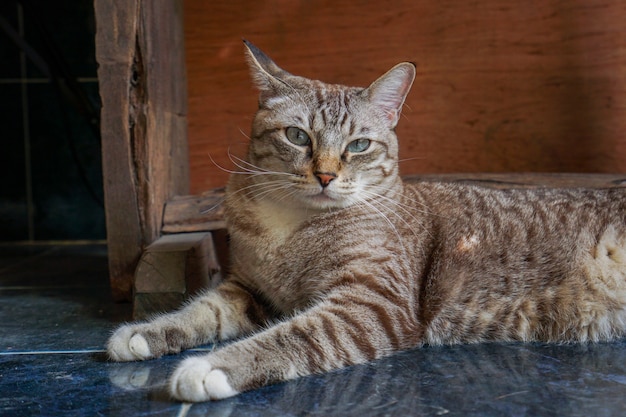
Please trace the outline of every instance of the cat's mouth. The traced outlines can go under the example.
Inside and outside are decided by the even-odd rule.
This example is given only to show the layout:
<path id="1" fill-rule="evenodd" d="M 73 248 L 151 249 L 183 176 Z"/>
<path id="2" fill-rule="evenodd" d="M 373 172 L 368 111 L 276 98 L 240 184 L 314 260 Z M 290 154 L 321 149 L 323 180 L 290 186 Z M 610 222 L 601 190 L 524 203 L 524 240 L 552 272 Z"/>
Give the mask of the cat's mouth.
<path id="1" fill-rule="evenodd" d="M 340 208 L 345 207 L 346 203 L 345 199 L 337 196 L 335 196 L 325 190 L 323 190 L 316 194 L 307 196 L 307 200 L 310 205 L 318 209 L 329 209 Z"/>
<path id="2" fill-rule="evenodd" d="M 330 196 L 323 191 L 322 192 L 311 197 L 310 197 L 313 201 L 324 202 L 332 202 L 336 201 L 336 199 Z"/>
<path id="3" fill-rule="evenodd" d="M 329 190 L 324 188 L 320 190 L 321 189 L 316 189 L 308 188 L 307 190 L 303 190 L 304 192 L 300 195 L 306 201 L 334 201 L 335 199 L 332 192 L 329 192 Z"/>

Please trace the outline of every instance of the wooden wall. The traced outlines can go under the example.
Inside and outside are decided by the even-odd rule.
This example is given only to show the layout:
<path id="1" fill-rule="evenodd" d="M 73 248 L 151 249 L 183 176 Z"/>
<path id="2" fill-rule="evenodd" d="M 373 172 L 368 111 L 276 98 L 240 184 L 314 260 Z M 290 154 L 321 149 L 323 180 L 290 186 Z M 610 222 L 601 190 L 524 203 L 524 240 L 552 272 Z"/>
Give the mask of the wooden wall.
<path id="1" fill-rule="evenodd" d="M 626 172 L 626 1 L 622 0 L 475 0 L 401 0 L 388 2 L 360 0 L 235 0 L 228 2 L 184 0 L 185 45 L 188 80 L 188 135 L 190 151 L 191 191 L 195 193 L 224 184 L 228 175 L 213 164 L 208 154 L 220 165 L 232 169 L 227 152 L 242 156 L 257 100 L 243 57 L 242 38 L 247 38 L 269 54 L 280 66 L 293 73 L 330 82 L 366 86 L 395 63 L 406 60 L 417 63 L 417 78 L 406 104 L 398 130 L 401 146 L 402 170 L 403 174 L 460 172 Z"/>

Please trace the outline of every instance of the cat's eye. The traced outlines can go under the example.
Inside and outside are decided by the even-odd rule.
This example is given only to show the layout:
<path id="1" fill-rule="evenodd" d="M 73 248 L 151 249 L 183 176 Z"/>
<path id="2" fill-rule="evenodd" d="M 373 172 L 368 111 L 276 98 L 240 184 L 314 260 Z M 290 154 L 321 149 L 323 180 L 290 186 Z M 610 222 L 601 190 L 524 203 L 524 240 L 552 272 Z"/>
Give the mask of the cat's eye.
<path id="1" fill-rule="evenodd" d="M 360 153 L 365 151 L 370 147 L 371 141 L 368 139 L 358 139 L 349 143 L 347 147 L 346 148 L 347 151 L 353 153 Z"/>
<path id="2" fill-rule="evenodd" d="M 310 144 L 310 139 L 307 133 L 300 129 L 296 127 L 287 127 L 285 132 L 287 137 L 290 142 L 296 145 L 301 146 L 306 146 Z"/>

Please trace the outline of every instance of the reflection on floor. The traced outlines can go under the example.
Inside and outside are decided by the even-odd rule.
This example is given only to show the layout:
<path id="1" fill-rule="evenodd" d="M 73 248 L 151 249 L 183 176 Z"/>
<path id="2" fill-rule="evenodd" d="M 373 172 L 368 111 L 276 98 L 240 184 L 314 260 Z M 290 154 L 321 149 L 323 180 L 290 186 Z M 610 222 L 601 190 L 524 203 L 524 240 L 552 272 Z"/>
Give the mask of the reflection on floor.
<path id="1" fill-rule="evenodd" d="M 107 281 L 106 250 L 103 245 L 28 247 L 0 247 L 0 416 L 25 416 L 231 416 L 440 416 L 605 416 L 626 415 L 626 343 L 586 345 L 500 344 L 423 348 L 401 353 L 368 365 L 357 366 L 320 376 L 314 376 L 254 391 L 223 401 L 190 406 L 171 401 L 163 389 L 164 381 L 180 358 L 198 352 L 141 363 L 118 364 L 107 361 L 103 349 L 107 336 L 116 324 L 129 318 L 129 305 L 115 305 L 110 298 Z"/>

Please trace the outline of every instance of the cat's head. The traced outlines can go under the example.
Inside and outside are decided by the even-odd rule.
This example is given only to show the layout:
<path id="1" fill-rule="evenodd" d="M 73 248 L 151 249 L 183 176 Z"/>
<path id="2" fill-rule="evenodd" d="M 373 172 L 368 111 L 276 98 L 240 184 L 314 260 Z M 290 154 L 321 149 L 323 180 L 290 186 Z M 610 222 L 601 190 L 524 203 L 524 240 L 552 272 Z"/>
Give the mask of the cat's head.
<path id="1" fill-rule="evenodd" d="M 398 184 L 398 145 L 394 129 L 398 122 L 402 106 L 415 77 L 415 66 L 407 62 L 398 64 L 366 88 L 349 87 L 329 84 L 292 75 L 279 67 L 265 54 L 245 40 L 249 65 L 254 80 L 260 91 L 259 108 L 253 123 L 248 160 L 260 173 L 254 177 L 255 187 L 250 188 L 252 194 L 280 200 L 286 204 L 297 204 L 306 208 L 323 209 L 341 208 L 385 194 L 387 189 Z"/>

